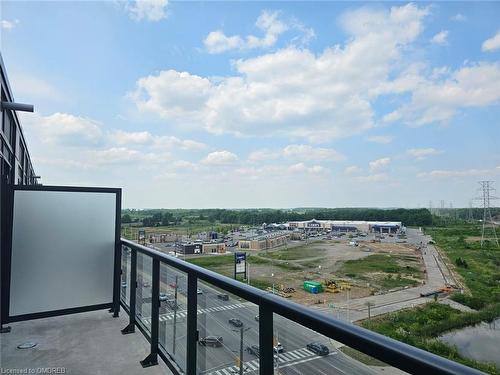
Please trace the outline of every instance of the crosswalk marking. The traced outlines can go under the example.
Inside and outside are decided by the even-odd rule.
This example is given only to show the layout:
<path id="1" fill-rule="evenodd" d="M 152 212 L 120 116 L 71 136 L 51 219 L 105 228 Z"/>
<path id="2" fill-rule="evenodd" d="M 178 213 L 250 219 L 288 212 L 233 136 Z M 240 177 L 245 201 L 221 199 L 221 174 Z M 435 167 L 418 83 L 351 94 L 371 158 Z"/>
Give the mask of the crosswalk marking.
<path id="1" fill-rule="evenodd" d="M 305 348 L 301 348 L 296 350 L 279 354 L 278 357 L 280 365 L 280 368 L 284 367 L 288 367 L 320 358 L 324 356 L 319 356 Z M 239 368 L 236 366 L 230 366 L 225 368 L 213 371 L 206 375 L 233 375 L 239 371 Z M 259 360 L 258 358 L 244 363 L 244 367 L 251 371 L 255 371 L 259 369 Z M 329 355 L 337 354 L 337 352 L 331 352 Z"/>
<path id="2" fill-rule="evenodd" d="M 218 306 L 214 307 L 198 309 L 197 311 L 199 315 L 206 313 L 212 312 L 216 312 L 235 309 L 245 307 L 245 305 L 241 303 L 236 303 L 238 304 Z M 174 318 L 174 311 L 166 314 L 162 314 L 159 319 L 162 323 L 163 322 L 170 320 Z M 177 311 L 177 317 L 185 317 L 187 314 L 187 310 Z M 145 325 L 150 325 L 151 321 L 150 317 L 146 318 L 141 318 Z"/>
<path id="3" fill-rule="evenodd" d="M 288 353 L 286 353 L 290 356 L 292 356 L 292 358 L 297 359 L 301 358 L 300 357 L 294 353 L 292 352 Z"/>

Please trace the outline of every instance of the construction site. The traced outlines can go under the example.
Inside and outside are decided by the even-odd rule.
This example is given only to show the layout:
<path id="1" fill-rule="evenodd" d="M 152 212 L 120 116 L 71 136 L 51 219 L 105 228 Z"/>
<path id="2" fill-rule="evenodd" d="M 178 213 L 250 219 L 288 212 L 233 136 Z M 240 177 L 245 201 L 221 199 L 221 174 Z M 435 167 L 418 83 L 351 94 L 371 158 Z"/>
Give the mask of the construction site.
<path id="1" fill-rule="evenodd" d="M 359 298 L 412 286 L 422 285 L 425 281 L 425 268 L 420 250 L 415 246 L 407 244 L 381 243 L 362 241 L 356 242 L 357 246 L 351 245 L 349 240 L 323 240 L 302 244 L 291 243 L 287 249 L 254 253 L 250 257 L 251 277 L 272 284 L 268 289 L 302 304 L 327 304 Z"/>

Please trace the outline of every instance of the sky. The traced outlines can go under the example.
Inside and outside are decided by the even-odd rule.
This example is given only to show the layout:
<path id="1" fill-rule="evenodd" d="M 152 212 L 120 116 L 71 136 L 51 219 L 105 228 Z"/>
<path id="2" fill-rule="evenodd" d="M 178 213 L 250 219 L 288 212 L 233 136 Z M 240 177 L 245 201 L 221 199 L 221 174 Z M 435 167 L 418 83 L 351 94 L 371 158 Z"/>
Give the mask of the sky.
<path id="1" fill-rule="evenodd" d="M 100 1 L 3 1 L 0 5 L 1 51 L 16 101 L 34 104 L 36 113 L 22 113 L 21 119 L 33 165 L 43 184 L 122 187 L 124 208 L 373 207 L 439 207 L 442 199 L 447 207 L 468 207 L 471 199 L 478 196 L 478 180 L 494 180 L 500 190 L 500 3 L 496 2 L 368 2 L 172 2 L 159 0 L 134 2 Z"/>

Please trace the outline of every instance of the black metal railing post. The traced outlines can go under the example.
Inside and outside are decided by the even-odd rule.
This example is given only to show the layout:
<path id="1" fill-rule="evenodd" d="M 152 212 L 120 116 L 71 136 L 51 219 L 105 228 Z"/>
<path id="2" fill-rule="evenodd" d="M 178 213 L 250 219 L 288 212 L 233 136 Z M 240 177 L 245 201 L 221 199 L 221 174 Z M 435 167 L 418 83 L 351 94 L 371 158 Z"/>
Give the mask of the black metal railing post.
<path id="1" fill-rule="evenodd" d="M 152 265 L 152 285 L 151 308 L 151 331 L 150 354 L 143 360 L 141 362 L 142 367 L 149 367 L 158 364 L 159 338 L 159 313 L 160 301 L 159 297 L 160 277 L 160 262 L 158 258 L 153 258 Z"/>
<path id="2" fill-rule="evenodd" d="M 127 334 L 135 332 L 136 312 L 136 301 L 137 279 L 137 250 L 131 248 L 130 278 L 129 293 L 129 323 L 126 327 L 121 330 L 122 334 Z"/>
<path id="3" fill-rule="evenodd" d="M 265 375 L 274 373 L 274 364 L 273 319 L 273 313 L 270 307 L 265 304 L 260 304 L 259 307 L 259 375 Z"/>
<path id="4" fill-rule="evenodd" d="M 192 273 L 188 273 L 187 278 L 187 326 L 186 361 L 186 375 L 196 375 L 197 367 L 197 344 L 198 340 L 197 319 L 197 279 L 196 275 Z"/>

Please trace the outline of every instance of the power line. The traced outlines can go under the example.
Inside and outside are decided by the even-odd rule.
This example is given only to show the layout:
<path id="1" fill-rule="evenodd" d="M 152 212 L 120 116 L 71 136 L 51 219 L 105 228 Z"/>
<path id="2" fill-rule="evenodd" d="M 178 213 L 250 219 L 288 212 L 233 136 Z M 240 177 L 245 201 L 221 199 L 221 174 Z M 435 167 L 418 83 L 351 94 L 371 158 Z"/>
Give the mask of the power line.
<path id="1" fill-rule="evenodd" d="M 477 198 L 476 199 L 481 201 L 483 209 L 482 231 L 481 242 L 481 248 L 486 239 L 485 234 L 487 226 L 488 220 L 491 225 L 493 236 L 492 238 L 498 247 L 499 245 L 498 239 L 495 228 L 495 224 L 493 221 L 490 208 L 490 202 L 499 198 L 494 196 L 490 194 L 496 190 L 492 186 L 495 181 L 479 181 L 480 186 L 479 190 L 482 194 L 482 196 Z"/>

